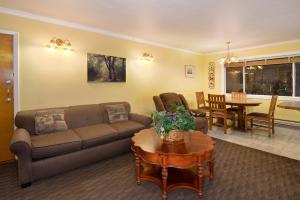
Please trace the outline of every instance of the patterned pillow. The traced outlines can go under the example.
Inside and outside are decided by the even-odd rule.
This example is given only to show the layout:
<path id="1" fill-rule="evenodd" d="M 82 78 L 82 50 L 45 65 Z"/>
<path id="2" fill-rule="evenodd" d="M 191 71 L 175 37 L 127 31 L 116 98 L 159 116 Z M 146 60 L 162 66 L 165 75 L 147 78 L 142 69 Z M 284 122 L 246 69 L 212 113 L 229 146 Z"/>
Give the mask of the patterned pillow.
<path id="1" fill-rule="evenodd" d="M 123 104 L 115 104 L 113 105 L 106 105 L 106 109 L 108 114 L 109 122 L 112 123 L 121 121 L 125 121 L 128 120 L 128 114 Z"/>
<path id="2" fill-rule="evenodd" d="M 54 109 L 56 110 L 51 110 L 37 111 L 35 117 L 35 126 L 36 134 L 43 134 L 58 131 L 63 131 L 68 129 L 67 125 L 64 118 L 64 110 L 62 109 Z"/>

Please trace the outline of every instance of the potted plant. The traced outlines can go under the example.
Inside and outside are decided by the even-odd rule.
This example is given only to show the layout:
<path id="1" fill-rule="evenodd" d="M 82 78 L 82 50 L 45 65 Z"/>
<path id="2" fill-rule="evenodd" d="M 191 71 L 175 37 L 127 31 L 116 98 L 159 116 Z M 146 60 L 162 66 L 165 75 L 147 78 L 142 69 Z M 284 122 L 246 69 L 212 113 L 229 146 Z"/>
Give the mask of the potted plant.
<path id="1" fill-rule="evenodd" d="M 163 139 L 170 142 L 183 140 L 183 135 L 184 131 L 196 130 L 195 129 L 195 124 L 194 117 L 185 109 L 183 105 L 179 105 L 181 106 L 177 106 L 174 112 L 165 112 L 167 111 L 158 112 L 156 111 L 152 113 L 152 118 L 154 123 L 154 127 L 159 136 Z"/>

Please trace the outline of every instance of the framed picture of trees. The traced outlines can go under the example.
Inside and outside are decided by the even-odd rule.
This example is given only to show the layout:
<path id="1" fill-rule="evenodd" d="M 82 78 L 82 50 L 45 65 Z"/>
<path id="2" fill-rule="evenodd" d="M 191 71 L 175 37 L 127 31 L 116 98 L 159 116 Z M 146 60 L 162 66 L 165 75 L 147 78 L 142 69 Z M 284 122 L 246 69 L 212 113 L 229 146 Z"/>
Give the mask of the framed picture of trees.
<path id="1" fill-rule="evenodd" d="M 88 53 L 87 56 L 88 78 L 88 82 L 126 82 L 126 58 L 111 56 Z"/>

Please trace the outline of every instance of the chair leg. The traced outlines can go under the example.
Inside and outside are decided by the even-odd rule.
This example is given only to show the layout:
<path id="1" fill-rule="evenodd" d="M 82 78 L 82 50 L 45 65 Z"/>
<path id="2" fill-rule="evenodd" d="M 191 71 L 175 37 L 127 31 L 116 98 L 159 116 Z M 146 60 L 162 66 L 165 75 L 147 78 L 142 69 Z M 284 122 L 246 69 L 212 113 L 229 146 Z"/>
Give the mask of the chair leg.
<path id="1" fill-rule="evenodd" d="M 245 118 L 245 123 L 244 121 L 245 125 L 245 132 L 249 131 L 248 130 L 248 123 L 247 116 L 245 116 L 244 120 Z"/>
<path id="2" fill-rule="evenodd" d="M 274 121 L 274 117 L 272 120 L 272 134 L 274 135 L 275 134 Z"/>
<path id="3" fill-rule="evenodd" d="M 272 122 L 269 118 L 268 123 L 268 136 L 271 137 L 272 131 Z"/>
<path id="4" fill-rule="evenodd" d="M 250 125 L 251 131 L 251 135 L 253 135 L 253 119 L 254 118 L 250 119 Z"/>
<path id="5" fill-rule="evenodd" d="M 213 118 L 210 114 L 209 121 L 209 130 L 212 130 Z"/>
<path id="6" fill-rule="evenodd" d="M 232 121 L 233 124 L 232 125 L 233 128 L 236 128 L 236 117 L 234 113 Z"/>
<path id="7" fill-rule="evenodd" d="M 224 134 L 227 134 L 227 118 L 224 118 Z"/>

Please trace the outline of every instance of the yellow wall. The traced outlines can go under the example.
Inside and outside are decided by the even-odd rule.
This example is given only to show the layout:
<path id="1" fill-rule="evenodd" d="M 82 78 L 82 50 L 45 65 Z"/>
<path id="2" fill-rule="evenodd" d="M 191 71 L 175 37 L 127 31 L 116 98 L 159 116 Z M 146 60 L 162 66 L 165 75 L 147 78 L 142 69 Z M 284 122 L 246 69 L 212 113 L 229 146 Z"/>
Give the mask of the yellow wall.
<path id="1" fill-rule="evenodd" d="M 0 29 L 9 30 L 19 32 L 20 107 L 21 110 L 50 107 L 116 101 L 126 101 L 130 102 L 134 111 L 148 114 L 155 109 L 152 96 L 164 92 L 178 92 L 184 94 L 191 105 L 195 107 L 195 97 L 194 92 L 201 90 L 201 80 L 199 73 L 203 58 L 197 55 L 178 51 L 134 42 L 84 31 L 36 21 L 4 14 L 0 14 Z M 87 52 L 124 57 L 127 59 L 126 83 L 87 83 Z M 75 51 L 70 53 L 60 50 L 53 50 L 49 49 L 45 46 L 53 36 L 65 38 L 70 40 Z M 189 64 L 196 66 L 196 78 L 186 78 L 184 75 L 184 65 Z M 139 60 L 143 52 L 149 52 L 153 54 L 155 61 L 151 63 Z"/>
<path id="2" fill-rule="evenodd" d="M 0 29 L 9 30 L 19 32 L 20 103 L 20 110 L 50 107 L 116 101 L 127 101 L 131 103 L 133 111 L 148 114 L 152 112 L 155 108 L 151 97 L 160 93 L 173 91 L 184 94 L 192 107 L 196 106 L 194 92 L 203 90 L 205 94 L 212 93 L 221 93 L 221 69 L 217 60 L 225 54 L 215 54 L 202 56 L 174 50 L 134 42 L 61 26 L 36 21 L 0 13 Z M 126 57 L 127 61 L 126 83 L 87 83 L 87 52 Z M 254 56 L 300 50 L 300 42 L 292 43 L 235 52 L 235 56 Z M 67 53 L 62 50 L 53 50 L 46 48 L 46 44 L 54 36 L 70 39 L 75 52 Z M 276 113 L 277 118 L 300 121 L 300 112 L 277 108 Z M 216 63 L 216 89 L 208 89 L 208 64 L 211 60 Z M 183 69 L 186 64 L 196 65 L 196 78 L 185 78 Z M 139 60 L 143 52 L 151 52 L 156 60 L 152 64 Z M 248 111 L 258 111 L 267 112 L 269 101 L 259 99 L 263 104 Z"/>
<path id="3" fill-rule="evenodd" d="M 209 93 L 214 93 L 218 94 L 222 93 L 221 80 L 221 70 L 224 69 L 220 66 L 219 61 L 220 58 L 224 57 L 225 53 L 216 53 L 218 54 L 205 55 L 203 59 L 203 64 L 202 73 L 204 78 L 204 82 L 203 89 L 207 95 Z M 300 41 L 295 42 L 283 44 L 266 47 L 263 47 L 249 50 L 237 51 L 233 52 L 234 56 L 238 57 L 257 56 L 262 55 L 277 54 L 285 52 L 294 51 L 300 51 Z M 291 110 L 282 109 L 277 107 L 275 113 L 275 117 L 281 119 L 296 121 L 300 121 L 300 112 Z M 216 66 L 216 80 L 214 89 L 210 89 L 208 86 L 208 62 L 215 62 Z M 248 109 L 249 112 L 255 111 L 258 112 L 268 112 L 269 104 L 270 100 L 254 99 L 252 100 L 262 102 L 261 106 Z M 282 101 L 278 101 L 278 103 L 280 102 Z"/>

